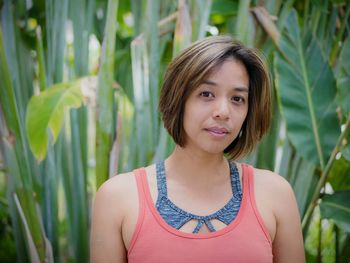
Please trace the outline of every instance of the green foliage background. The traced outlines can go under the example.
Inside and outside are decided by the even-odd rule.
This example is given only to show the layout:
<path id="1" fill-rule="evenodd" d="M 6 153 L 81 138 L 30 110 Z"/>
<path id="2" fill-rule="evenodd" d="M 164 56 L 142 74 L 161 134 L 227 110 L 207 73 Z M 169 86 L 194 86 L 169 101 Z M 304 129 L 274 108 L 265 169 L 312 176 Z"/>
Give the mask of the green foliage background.
<path id="1" fill-rule="evenodd" d="M 174 146 L 162 125 L 157 108 L 159 91 L 166 66 L 175 55 L 192 42 L 208 35 L 225 34 L 234 36 L 248 46 L 258 48 L 267 59 L 273 82 L 274 110 L 272 127 L 257 149 L 244 160 L 258 167 L 274 170 L 289 181 L 294 189 L 302 217 L 307 262 L 350 262 L 350 161 L 349 131 L 350 113 L 350 2 L 345 0 L 186 0 L 126 0 L 46 0 L 28 1 L 0 0 L 0 7 L 0 225 L 0 262 L 89 262 L 89 231 L 91 203 L 96 190 L 108 177 L 165 158 Z"/>

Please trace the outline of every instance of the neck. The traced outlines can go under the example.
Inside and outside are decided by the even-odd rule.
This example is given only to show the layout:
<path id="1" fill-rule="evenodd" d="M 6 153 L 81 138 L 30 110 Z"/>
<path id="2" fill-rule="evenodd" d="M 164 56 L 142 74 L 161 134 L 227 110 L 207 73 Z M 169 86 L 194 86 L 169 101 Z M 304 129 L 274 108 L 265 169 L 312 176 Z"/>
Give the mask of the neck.
<path id="1" fill-rule="evenodd" d="M 229 169 L 228 164 L 223 154 L 223 153 L 218 154 L 214 154 L 199 152 L 192 151 L 189 149 L 176 146 L 173 152 L 166 161 L 167 175 L 168 179 L 184 180 L 191 184 L 192 181 L 199 182 L 205 182 L 209 183 L 221 178 L 226 177 L 227 174 L 229 174 Z"/>

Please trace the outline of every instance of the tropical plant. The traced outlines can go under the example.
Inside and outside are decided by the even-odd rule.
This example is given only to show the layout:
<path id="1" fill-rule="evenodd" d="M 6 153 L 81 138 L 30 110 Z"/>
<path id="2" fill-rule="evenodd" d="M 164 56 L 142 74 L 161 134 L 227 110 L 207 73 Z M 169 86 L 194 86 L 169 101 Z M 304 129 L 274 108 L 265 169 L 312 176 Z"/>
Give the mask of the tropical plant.
<path id="1" fill-rule="evenodd" d="M 0 3 L 1 11 L 0 44 L 0 141 L 2 157 L 0 175 L 7 180 L 0 180 L 0 184 L 6 183 L 6 199 L 0 199 L 2 211 L 8 211 L 17 252 L 17 261 L 87 262 L 89 257 L 88 236 L 91 201 L 97 188 L 112 175 L 165 158 L 173 148 L 173 144 L 162 125 L 157 109 L 159 90 L 165 68 L 173 56 L 192 42 L 212 34 L 231 34 L 249 46 L 259 48 L 267 58 L 273 82 L 274 110 L 272 127 L 269 134 L 246 160 L 258 167 L 274 170 L 286 178 L 294 188 L 302 217 L 307 262 L 349 262 L 350 253 L 346 248 L 350 246 L 350 148 L 349 144 L 350 100 L 350 4 L 344 0 L 280 1 L 196 0 L 160 1 L 76 0 L 18 1 L 4 0 Z"/>

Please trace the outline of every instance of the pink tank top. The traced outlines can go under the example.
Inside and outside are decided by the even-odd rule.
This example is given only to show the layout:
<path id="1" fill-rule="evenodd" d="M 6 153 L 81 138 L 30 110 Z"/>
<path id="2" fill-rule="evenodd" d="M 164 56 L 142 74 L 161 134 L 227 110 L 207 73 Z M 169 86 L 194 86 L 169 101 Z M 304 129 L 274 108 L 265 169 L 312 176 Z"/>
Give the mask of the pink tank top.
<path id="1" fill-rule="evenodd" d="M 271 240 L 267 230 L 257 209 L 254 195 L 253 170 L 251 166 L 243 164 L 243 195 L 241 207 L 235 219 L 227 226 L 215 232 L 194 234 L 182 232 L 168 225 L 162 218 L 155 207 L 152 199 L 147 181 L 147 175 L 143 168 L 134 171 L 137 183 L 139 199 L 139 214 L 137 224 L 130 245 L 128 252 L 128 263 L 134 263 L 145 262 L 150 263 L 165 262 L 170 263 L 174 262 L 178 263 L 195 262 L 207 263 L 218 262 L 223 263 L 227 262 L 244 263 L 254 262 L 264 263 L 273 261 L 272 248 Z"/>

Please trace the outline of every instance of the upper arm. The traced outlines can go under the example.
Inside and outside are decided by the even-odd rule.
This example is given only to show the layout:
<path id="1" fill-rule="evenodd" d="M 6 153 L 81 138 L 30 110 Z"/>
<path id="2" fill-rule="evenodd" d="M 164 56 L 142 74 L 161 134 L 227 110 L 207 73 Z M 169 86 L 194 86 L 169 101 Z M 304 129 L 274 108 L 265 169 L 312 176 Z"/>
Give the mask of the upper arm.
<path id="1" fill-rule="evenodd" d="M 305 258 L 301 225 L 301 221 L 297 204 L 293 191 L 288 182 L 287 182 L 281 176 L 276 184 L 276 193 L 278 197 L 274 207 L 276 220 L 276 234 L 273 243 L 273 248 L 274 262 L 305 262 Z"/>
<path id="2" fill-rule="evenodd" d="M 102 185 L 96 194 L 94 202 L 92 214 L 91 235 L 90 240 L 91 262 L 95 263 L 104 262 L 127 262 L 126 257 L 126 251 L 122 236 L 122 230 L 121 228 L 124 215 L 124 211 L 122 203 L 122 193 L 118 184 L 118 180 L 113 180 L 113 179 L 106 182 Z"/>

